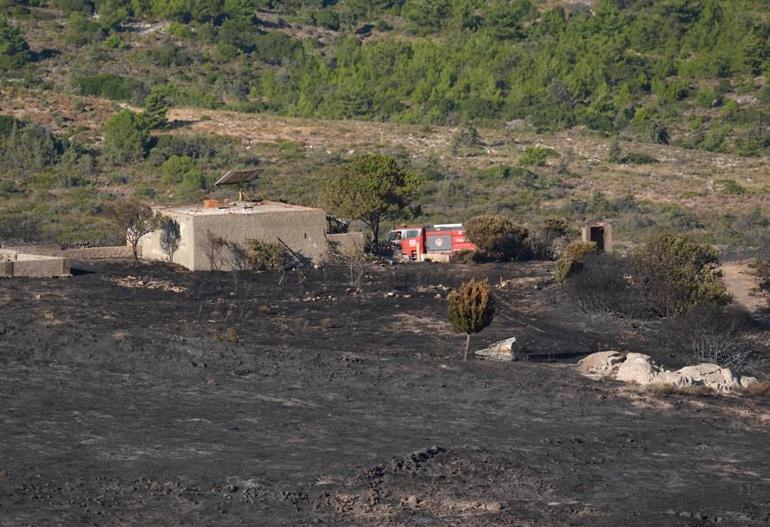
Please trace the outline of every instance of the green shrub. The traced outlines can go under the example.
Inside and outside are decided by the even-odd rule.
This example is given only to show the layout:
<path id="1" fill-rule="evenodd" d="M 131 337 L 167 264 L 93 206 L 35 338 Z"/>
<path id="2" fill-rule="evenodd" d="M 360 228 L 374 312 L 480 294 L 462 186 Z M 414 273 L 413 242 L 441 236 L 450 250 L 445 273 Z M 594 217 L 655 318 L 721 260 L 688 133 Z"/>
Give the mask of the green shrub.
<path id="1" fill-rule="evenodd" d="M 727 194 L 736 195 L 740 195 L 745 194 L 746 190 L 744 187 L 732 179 L 723 179 L 718 182 L 722 185 L 722 190 Z"/>
<path id="2" fill-rule="evenodd" d="M 519 163 L 524 166 L 542 166 L 546 165 L 548 158 L 558 157 L 558 153 L 554 150 L 546 147 L 535 146 L 533 147 L 527 147 L 520 158 Z"/>
<path id="3" fill-rule="evenodd" d="M 73 12 L 68 19 L 68 27 L 66 35 L 67 41 L 76 46 L 82 46 L 102 40 L 105 34 L 101 26 L 97 23 L 89 16 L 80 12 Z"/>
<path id="4" fill-rule="evenodd" d="M 285 269 L 287 262 L 287 256 L 285 247 L 280 244 L 253 239 L 247 241 L 245 251 L 246 263 L 249 269 L 259 271 L 279 271 Z"/>
<path id="5" fill-rule="evenodd" d="M 516 224 L 509 218 L 503 216 L 487 215 L 473 217 L 465 223 L 465 228 L 467 239 L 476 245 L 481 256 L 488 260 L 499 261 L 506 261 L 519 258 L 526 249 L 527 229 L 520 225 Z"/>
<path id="6" fill-rule="evenodd" d="M 134 79 L 108 73 L 75 77 L 72 80 L 72 86 L 80 95 L 89 96 L 105 97 L 114 100 L 121 100 L 126 101 L 132 98 L 140 83 Z"/>
<path id="7" fill-rule="evenodd" d="M 460 285 L 460 289 L 452 290 L 448 297 L 448 307 L 447 316 L 454 329 L 458 332 L 467 334 L 464 349 L 464 359 L 467 361 L 470 344 L 470 338 L 472 334 L 480 332 L 494 321 L 495 305 L 489 282 L 472 279 Z"/>
<path id="8" fill-rule="evenodd" d="M 42 126 L 10 118 L 0 120 L 0 167 L 13 171 L 24 171 L 41 170 L 51 166 L 58 162 L 65 150 L 66 144 Z"/>
<path id="9" fill-rule="evenodd" d="M 464 149 L 475 149 L 483 145 L 483 142 L 479 133 L 475 127 L 469 125 L 461 128 L 454 134 L 452 141 L 452 150 L 453 154 L 457 155 Z"/>
<path id="10" fill-rule="evenodd" d="M 576 241 L 571 243 L 565 248 L 563 253 L 556 263 L 555 272 L 555 277 L 557 281 L 563 283 L 575 272 L 583 265 L 584 258 L 588 255 L 596 252 L 597 246 L 595 242 L 590 242 Z"/>
<path id="11" fill-rule="evenodd" d="M 655 312 L 661 316 L 671 316 L 684 311 L 700 303 L 708 302 L 725 305 L 730 299 L 721 278 L 717 250 L 707 245 L 699 243 L 680 235 L 665 233 L 653 237 L 642 247 L 632 253 L 632 265 L 634 282 Z"/>
<path id="12" fill-rule="evenodd" d="M 257 58 L 268 64 L 277 65 L 281 64 L 284 60 L 292 57 L 303 49 L 301 42 L 282 32 L 274 31 L 264 34 L 255 36 L 253 40 L 254 42 L 254 50 L 252 54 Z"/>
<path id="13" fill-rule="evenodd" d="M 7 20 L 4 16 L 0 15 L 0 71 L 7 71 L 19 68 L 32 60 L 32 54 L 26 41 L 21 31 L 17 28 L 9 24 Z"/>
<path id="14" fill-rule="evenodd" d="M 149 138 L 147 126 L 143 119 L 138 115 L 128 110 L 122 110 L 108 119 L 105 125 L 105 133 L 104 152 L 109 159 L 117 163 L 126 163 L 140 160 L 144 157 Z"/>

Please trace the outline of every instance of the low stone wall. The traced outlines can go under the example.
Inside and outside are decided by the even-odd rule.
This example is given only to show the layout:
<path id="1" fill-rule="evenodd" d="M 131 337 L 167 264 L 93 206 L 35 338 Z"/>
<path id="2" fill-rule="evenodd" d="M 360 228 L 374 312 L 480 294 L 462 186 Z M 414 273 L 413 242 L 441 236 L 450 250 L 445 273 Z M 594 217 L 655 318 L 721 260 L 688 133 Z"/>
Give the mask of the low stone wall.
<path id="1" fill-rule="evenodd" d="M 78 248 L 68 248 L 64 249 L 57 245 L 32 245 L 30 246 L 23 246 L 3 248 L 8 250 L 26 254 L 64 258 L 72 260 L 120 259 L 128 258 L 132 258 L 133 256 L 130 246 L 110 246 Z"/>
<path id="2" fill-rule="evenodd" d="M 0 277 L 51 277 L 66 276 L 70 274 L 69 262 L 65 258 L 20 253 L 9 250 L 0 250 Z"/>

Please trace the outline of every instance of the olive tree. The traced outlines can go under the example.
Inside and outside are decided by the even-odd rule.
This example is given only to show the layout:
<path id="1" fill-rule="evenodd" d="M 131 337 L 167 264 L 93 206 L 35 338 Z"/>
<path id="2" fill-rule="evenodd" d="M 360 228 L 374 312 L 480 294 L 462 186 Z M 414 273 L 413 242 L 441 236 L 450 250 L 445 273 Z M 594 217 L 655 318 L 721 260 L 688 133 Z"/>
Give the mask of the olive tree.
<path id="1" fill-rule="evenodd" d="M 376 251 L 379 246 L 379 232 L 381 220 L 385 217 L 392 217 L 407 212 L 421 185 L 422 179 L 418 176 L 405 170 L 391 157 L 380 154 L 366 154 L 356 158 L 327 180 L 323 189 L 323 200 L 327 208 L 340 216 L 362 221 L 371 231 L 371 248 Z"/>
<path id="2" fill-rule="evenodd" d="M 495 307 L 489 281 L 472 279 L 460 285 L 459 289 L 451 291 L 448 297 L 448 318 L 457 332 L 466 334 L 466 339 L 464 347 L 464 360 L 467 360 L 469 351 L 471 334 L 480 332 L 494 320 Z"/>
<path id="3" fill-rule="evenodd" d="M 142 202 L 132 199 L 125 199 L 117 202 L 109 211 L 109 215 L 112 222 L 118 230 L 125 234 L 127 242 L 131 247 L 134 258 L 138 259 L 137 247 L 139 242 L 142 237 L 158 228 L 159 224 L 159 219 L 148 205 Z"/>

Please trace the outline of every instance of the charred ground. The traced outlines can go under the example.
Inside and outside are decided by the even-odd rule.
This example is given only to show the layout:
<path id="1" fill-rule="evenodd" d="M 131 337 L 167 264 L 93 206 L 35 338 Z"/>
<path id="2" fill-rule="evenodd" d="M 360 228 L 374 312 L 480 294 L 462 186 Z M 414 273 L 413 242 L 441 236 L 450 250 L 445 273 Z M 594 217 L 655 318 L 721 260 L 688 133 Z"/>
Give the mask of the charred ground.
<path id="1" fill-rule="evenodd" d="M 369 525 L 763 525 L 770 521 L 770 403 L 760 396 L 725 397 L 657 396 L 582 379 L 568 365 L 583 353 L 612 348 L 649 353 L 671 367 L 683 359 L 666 355 L 652 345 L 654 329 L 636 321 L 585 315 L 566 301 L 552 284 L 551 263 L 448 267 L 430 265 L 370 268 L 361 293 L 351 293 L 346 269 L 328 268 L 280 275 L 188 273 L 162 266 L 107 263 L 80 267 L 86 272 L 65 280 L 13 280 L 0 283 L 0 508 L 3 525 L 298 525 L 315 523 Z M 460 360 L 461 338 L 453 334 L 444 316 L 446 290 L 471 275 L 486 276 L 495 284 L 499 316 L 475 341 L 476 346 L 515 335 L 523 342 L 527 360 L 506 364 Z"/>

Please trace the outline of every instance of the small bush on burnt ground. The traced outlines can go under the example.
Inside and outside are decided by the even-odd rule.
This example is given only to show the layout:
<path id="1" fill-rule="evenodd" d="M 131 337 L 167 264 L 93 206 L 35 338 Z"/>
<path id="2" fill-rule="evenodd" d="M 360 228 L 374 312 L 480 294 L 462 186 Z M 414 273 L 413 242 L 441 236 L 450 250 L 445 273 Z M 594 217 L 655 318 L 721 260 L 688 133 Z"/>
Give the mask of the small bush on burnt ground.
<path id="1" fill-rule="evenodd" d="M 575 241 L 567 246 L 556 264 L 555 277 L 559 282 L 564 283 L 568 278 L 582 266 L 584 258 L 588 255 L 596 252 L 597 247 L 594 242 L 589 242 Z"/>
<path id="2" fill-rule="evenodd" d="M 471 218 L 466 224 L 465 229 L 467 238 L 478 247 L 478 257 L 490 261 L 508 261 L 518 259 L 526 254 L 528 233 L 527 229 L 515 223 L 509 218 L 497 215 L 482 215 Z"/>
<path id="3" fill-rule="evenodd" d="M 570 274 L 564 285 L 567 295 L 587 312 L 601 312 L 623 317 L 645 318 L 650 315 L 650 310 L 640 293 L 631 283 L 629 274 L 628 263 L 625 259 L 605 253 L 598 253 L 590 252 L 582 257 L 579 267 Z"/>
<path id="4" fill-rule="evenodd" d="M 663 317 L 680 314 L 699 304 L 709 302 L 720 305 L 725 305 L 731 300 L 721 279 L 717 250 L 708 245 L 696 242 L 685 236 L 666 233 L 654 237 L 632 255 L 632 267 L 635 284 L 656 313 Z"/>
<path id="5" fill-rule="evenodd" d="M 697 362 L 712 363 L 742 371 L 753 364 L 759 357 L 759 348 L 752 338 L 754 323 L 749 315 L 742 309 L 732 306 L 725 306 L 711 302 L 704 302 L 676 316 L 664 320 L 658 339 L 661 347 L 674 355 L 684 355 Z"/>
<path id="6" fill-rule="evenodd" d="M 249 269 L 259 271 L 279 271 L 285 269 L 287 262 L 287 256 L 285 248 L 280 244 L 258 240 L 248 240 L 246 244 L 246 263 Z"/>
<path id="7" fill-rule="evenodd" d="M 489 281 L 472 279 L 463 283 L 458 289 L 451 291 L 448 297 L 448 307 L 447 316 L 454 329 L 458 332 L 467 334 L 464 349 L 464 361 L 468 358 L 471 334 L 480 332 L 493 321 L 495 312 L 495 305 Z"/>

